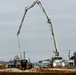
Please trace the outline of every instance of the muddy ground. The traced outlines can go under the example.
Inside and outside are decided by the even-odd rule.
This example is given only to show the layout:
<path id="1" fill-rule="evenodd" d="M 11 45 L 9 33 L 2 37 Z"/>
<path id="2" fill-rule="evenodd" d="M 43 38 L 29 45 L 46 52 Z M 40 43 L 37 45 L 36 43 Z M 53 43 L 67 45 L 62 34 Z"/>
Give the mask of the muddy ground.
<path id="1" fill-rule="evenodd" d="M 33 68 L 29 70 L 20 70 L 16 68 L 12 68 L 8 69 L 1 69 L 0 71 L 0 75 L 76 75 L 76 69 L 68 69 L 54 68 Z"/>
<path id="2" fill-rule="evenodd" d="M 17 72 L 10 72 L 12 73 L 4 72 L 5 73 L 1 72 L 0 75 L 76 75 L 76 73 L 26 73 L 22 72 L 24 73 L 20 72 L 21 73 Z"/>

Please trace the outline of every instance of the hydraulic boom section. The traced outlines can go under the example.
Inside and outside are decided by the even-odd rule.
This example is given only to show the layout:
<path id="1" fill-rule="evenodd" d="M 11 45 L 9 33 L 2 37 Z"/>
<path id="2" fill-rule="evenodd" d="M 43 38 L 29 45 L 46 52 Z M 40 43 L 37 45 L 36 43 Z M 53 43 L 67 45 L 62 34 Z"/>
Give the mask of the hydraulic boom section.
<path id="1" fill-rule="evenodd" d="M 38 4 L 40 8 L 41 8 L 45 15 L 47 19 L 47 23 L 49 24 L 53 38 L 54 43 L 55 51 L 53 51 L 55 54 L 55 56 L 59 56 L 59 52 L 58 51 L 56 42 L 54 32 L 53 28 L 52 23 L 45 10 L 40 1 L 36 0 L 37 1 L 34 1 L 32 5 L 25 8 L 25 11 L 22 19 L 20 24 L 19 29 L 17 33 L 17 37 L 18 36 L 21 30 L 22 25 L 26 14 L 28 10 L 35 6 L 37 4 Z"/>
<path id="2" fill-rule="evenodd" d="M 55 56 L 59 56 L 59 51 L 58 53 L 56 42 L 54 32 L 53 28 L 52 23 L 45 10 L 40 1 L 37 2 L 37 3 L 43 11 L 46 16 L 47 20 L 47 23 L 51 24 L 50 25 L 51 31 L 53 38 L 54 43 L 55 51 L 53 51 L 55 54 Z"/>
<path id="3" fill-rule="evenodd" d="M 17 33 L 17 36 L 19 34 L 23 23 L 25 16 L 28 10 L 32 8 L 36 3 L 35 0 L 32 5 L 25 8 L 25 11 L 22 19 L 20 25 L 19 29 Z"/>

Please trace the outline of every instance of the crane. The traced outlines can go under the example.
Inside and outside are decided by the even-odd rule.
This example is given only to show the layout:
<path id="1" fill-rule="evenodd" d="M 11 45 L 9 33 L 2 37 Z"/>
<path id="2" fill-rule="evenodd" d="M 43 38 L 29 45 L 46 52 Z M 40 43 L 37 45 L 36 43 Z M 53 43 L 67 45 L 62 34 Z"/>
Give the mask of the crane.
<path id="1" fill-rule="evenodd" d="M 25 11 L 22 20 L 21 20 L 20 26 L 19 26 L 19 29 L 18 28 L 17 37 L 20 34 L 21 29 L 25 16 L 28 10 L 35 6 L 35 4 L 38 4 L 39 6 L 42 10 L 46 17 L 47 18 L 47 22 L 49 25 L 51 29 L 51 32 L 53 37 L 53 41 L 54 41 L 54 47 L 55 47 L 55 51 L 53 51 L 55 53 L 55 56 L 59 56 L 59 52 L 58 52 L 57 45 L 56 45 L 55 35 L 54 35 L 54 30 L 53 30 L 52 22 L 51 22 L 50 18 L 48 16 L 44 8 L 42 5 L 41 2 L 37 0 L 33 2 L 33 4 L 32 5 L 25 8 Z M 20 45 L 19 46 L 20 47 Z M 18 40 L 19 41 L 19 40 Z M 19 42 L 18 43 L 19 43 Z M 20 52 L 21 53 L 21 52 Z M 21 55 L 21 54 L 20 55 Z"/>
<path id="2" fill-rule="evenodd" d="M 18 40 L 18 42 L 20 54 L 21 60 L 22 58 L 22 56 L 20 48 L 19 35 L 24 21 L 25 16 L 28 10 L 34 7 L 36 4 L 41 8 L 47 19 L 47 23 L 49 24 L 51 32 L 53 38 L 54 46 L 55 50 L 53 51 L 55 55 L 55 57 L 53 59 L 54 62 L 54 59 L 59 59 L 63 57 L 59 57 L 59 54 L 56 42 L 54 31 L 53 26 L 51 20 L 47 14 L 42 4 L 39 0 L 37 0 L 33 2 L 33 4 L 25 8 L 25 11 L 20 24 L 17 34 Z"/>

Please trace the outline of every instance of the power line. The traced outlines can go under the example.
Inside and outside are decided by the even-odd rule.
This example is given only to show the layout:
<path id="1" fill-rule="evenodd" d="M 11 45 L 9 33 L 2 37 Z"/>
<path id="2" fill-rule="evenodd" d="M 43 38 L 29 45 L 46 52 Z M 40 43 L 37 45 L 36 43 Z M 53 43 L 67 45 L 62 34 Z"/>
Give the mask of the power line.
<path id="1" fill-rule="evenodd" d="M 52 53 L 54 51 L 50 50 L 48 51 L 25 51 L 25 53 Z M 19 54 L 19 52 L 18 51 L 15 51 L 11 52 L 0 52 L 0 54 Z M 68 52 L 70 50 L 59 50 L 59 52 Z M 76 50 L 72 49 L 71 48 L 70 52 L 75 52 Z"/>

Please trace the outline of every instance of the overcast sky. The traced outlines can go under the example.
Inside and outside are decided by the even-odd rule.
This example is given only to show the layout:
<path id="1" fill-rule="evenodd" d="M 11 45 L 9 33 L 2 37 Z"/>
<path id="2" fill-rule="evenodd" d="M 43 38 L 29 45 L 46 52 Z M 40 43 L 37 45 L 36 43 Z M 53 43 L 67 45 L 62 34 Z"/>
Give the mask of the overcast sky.
<path id="1" fill-rule="evenodd" d="M 26 59 L 30 58 L 32 60 L 30 61 L 35 61 L 47 59 L 52 59 L 50 58 L 54 56 L 53 50 L 55 50 L 53 44 L 53 42 L 51 32 L 47 22 L 47 20 L 44 14 L 38 5 L 35 5 L 33 8 L 28 11 L 23 24 L 20 35 L 20 42 L 22 54 L 24 50 L 26 54 Z M 68 50 L 71 50 L 71 56 L 75 50 L 76 52 L 76 0 L 40 0 L 46 11 L 52 22 L 54 30 L 57 43 L 58 49 L 59 53 L 60 51 L 60 57 L 61 55 L 64 59 L 68 59 Z M 19 55 L 20 57 L 19 52 L 17 40 L 17 34 L 16 36 L 21 20 L 24 13 L 25 7 L 30 5 L 36 0 L 0 0 L 0 60 L 4 60 L 8 61 L 11 57 L 13 59 L 15 55 Z"/>

